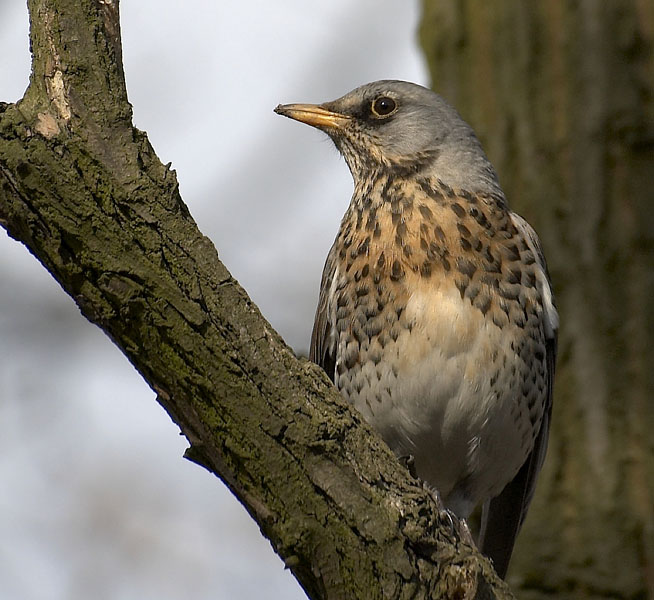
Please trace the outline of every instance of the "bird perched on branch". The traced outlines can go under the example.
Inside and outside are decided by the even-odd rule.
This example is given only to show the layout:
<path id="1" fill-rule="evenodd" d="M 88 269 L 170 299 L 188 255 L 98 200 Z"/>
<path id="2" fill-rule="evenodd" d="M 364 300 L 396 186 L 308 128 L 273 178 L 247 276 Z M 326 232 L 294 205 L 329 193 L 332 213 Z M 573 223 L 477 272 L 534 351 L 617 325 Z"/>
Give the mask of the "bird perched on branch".
<path id="1" fill-rule="evenodd" d="M 480 550 L 492 559 L 499 574 L 504 578 L 516 536 L 527 511 L 546 450 L 551 411 L 558 320 L 540 241 L 529 223 L 510 210 L 494 170 L 470 126 L 440 96 L 422 86 L 400 81 L 379 81 L 359 87 L 337 100 L 320 104 L 280 104 L 274 111 L 327 132 L 346 160 L 354 180 L 354 192 L 325 265 L 311 343 L 311 358 L 324 368 L 342 394 L 366 417 L 398 456 L 412 457 L 416 473 L 439 492 L 446 507 L 464 520 L 478 504 L 483 503 Z"/>

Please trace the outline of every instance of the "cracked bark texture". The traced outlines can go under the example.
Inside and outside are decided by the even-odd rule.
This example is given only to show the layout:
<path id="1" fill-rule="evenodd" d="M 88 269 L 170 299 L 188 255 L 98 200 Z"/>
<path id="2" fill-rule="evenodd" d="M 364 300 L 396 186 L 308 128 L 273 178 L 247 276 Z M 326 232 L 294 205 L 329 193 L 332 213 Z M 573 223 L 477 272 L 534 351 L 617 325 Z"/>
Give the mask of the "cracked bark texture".
<path id="1" fill-rule="evenodd" d="M 348 406 L 316 365 L 295 358 L 219 260 L 212 242 L 201 234 L 179 195 L 176 174 L 160 163 L 143 132 L 133 128 L 123 75 L 117 0 L 29 0 L 33 65 L 29 88 L 17 104 L 0 104 L 0 224 L 27 247 L 77 303 L 83 315 L 103 329 L 157 393 L 159 401 L 191 443 L 187 456 L 219 476 L 242 502 L 311 598 L 511 598 L 510 592 L 476 550 L 461 540 L 457 529 L 418 482 L 412 479 L 388 449 Z"/>
<path id="2" fill-rule="evenodd" d="M 528 218 L 543 240 L 562 318 L 550 449 L 532 507 L 517 545 L 508 579 L 523 599 L 563 598 L 654 598 L 654 310 L 654 54 L 654 1 L 642 0 L 562 2 L 546 0 L 526 3 L 507 0 L 424 0 L 421 39 L 429 63 L 434 88 L 452 101 L 479 133 L 514 209 Z"/>

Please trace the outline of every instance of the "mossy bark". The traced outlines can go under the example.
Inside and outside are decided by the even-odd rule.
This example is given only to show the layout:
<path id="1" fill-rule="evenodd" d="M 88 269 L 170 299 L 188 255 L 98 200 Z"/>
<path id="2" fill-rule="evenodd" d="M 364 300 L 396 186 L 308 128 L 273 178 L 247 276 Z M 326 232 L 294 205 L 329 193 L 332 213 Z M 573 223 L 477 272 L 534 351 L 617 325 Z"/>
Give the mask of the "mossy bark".
<path id="1" fill-rule="evenodd" d="M 498 172 L 511 205 L 535 225 L 543 240 L 561 315 L 560 351 L 555 391 L 553 424 L 549 453 L 532 508 L 516 548 L 508 582 L 516 585 L 521 598 L 567 597 L 582 598 L 654 598 L 654 267 L 654 2 L 646 0 L 564 2 L 544 0 L 534 2 L 466 0 L 425 0 L 421 37 L 435 89 L 452 101 L 478 132 Z"/>
<path id="2" fill-rule="evenodd" d="M 133 127 L 123 77 L 117 0 L 29 0 L 33 69 L 28 91 L 18 104 L 0 104 L 0 222 L 12 237 L 22 241 L 80 307 L 82 313 L 109 335 L 157 393 L 158 399 L 189 440 L 188 457 L 220 476 L 245 506 L 311 598 L 510 598 L 511 594 L 476 550 L 461 540 L 459 532 L 431 495 L 397 462 L 391 452 L 347 404 L 315 365 L 295 358 L 219 260 L 212 242 L 201 234 L 180 197 L 175 173 L 160 163 L 144 134 Z"/>

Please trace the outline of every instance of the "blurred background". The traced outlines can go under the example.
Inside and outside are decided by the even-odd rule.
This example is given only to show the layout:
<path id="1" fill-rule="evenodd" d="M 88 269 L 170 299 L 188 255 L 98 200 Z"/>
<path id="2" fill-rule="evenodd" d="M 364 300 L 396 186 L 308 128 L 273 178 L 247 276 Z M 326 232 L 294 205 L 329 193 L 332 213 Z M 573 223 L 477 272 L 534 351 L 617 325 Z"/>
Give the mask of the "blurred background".
<path id="1" fill-rule="evenodd" d="M 318 5 L 292 0 L 247 3 L 198 1 L 183 3 L 124 0 L 121 5 L 125 71 L 136 126 L 147 131 L 159 157 L 177 170 L 183 197 L 201 230 L 214 240 L 222 259 L 278 331 L 299 353 L 307 351 L 322 266 L 351 193 L 350 173 L 325 135 L 271 113 L 276 103 L 333 99 L 363 83 L 384 77 L 432 83 L 478 132 L 513 208 L 535 226 L 544 244 L 561 319 L 553 420 L 547 459 L 507 577 L 520 600 L 552 598 L 654 600 L 654 104 L 654 0 L 510 0 L 334 1 Z M 181 458 L 186 445 L 145 384 L 99 330 L 82 320 L 75 306 L 26 250 L 0 234 L 0 599 L 303 598 L 303 593 L 246 514 L 219 481 Z M 0 0 L 0 101 L 14 101 L 22 97 L 29 75 L 27 12 L 21 0 Z"/>
<path id="2" fill-rule="evenodd" d="M 26 249 L 0 232 L 0 597 L 14 600 L 103 599 L 193 599 L 306 598 L 248 515 L 219 480 L 181 457 L 187 442 L 156 402 L 154 394 L 104 334 L 80 317 L 77 307 Z M 364 83 L 382 78 L 399 78 L 427 84 L 427 75 L 417 43 L 418 2 L 401 0 L 313 3 L 300 0 L 265 2 L 122 0 L 121 11 L 124 63 L 135 126 L 146 131 L 159 157 L 177 170 L 182 195 L 201 230 L 213 240 L 225 264 L 257 303 L 268 320 L 297 351 L 307 352 L 322 266 L 352 191 L 349 171 L 325 135 L 272 113 L 279 102 L 331 100 Z M 0 101 L 18 101 L 27 86 L 30 67 L 27 9 L 23 0 L 0 1 Z"/>

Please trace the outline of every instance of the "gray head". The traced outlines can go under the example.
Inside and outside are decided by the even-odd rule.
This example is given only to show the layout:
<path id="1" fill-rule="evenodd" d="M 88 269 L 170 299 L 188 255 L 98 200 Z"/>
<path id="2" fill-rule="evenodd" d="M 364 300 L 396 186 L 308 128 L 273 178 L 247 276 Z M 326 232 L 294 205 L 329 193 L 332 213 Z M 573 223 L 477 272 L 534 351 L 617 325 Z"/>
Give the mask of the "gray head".
<path id="1" fill-rule="evenodd" d="M 371 172 L 392 169 L 401 170 L 404 174 L 419 173 L 423 176 L 434 177 L 455 188 L 496 193 L 501 193 L 495 172 L 473 131 L 452 106 L 439 95 L 424 87 L 403 81 L 383 80 L 360 86 L 339 99 L 318 105 L 304 104 L 279 105 L 275 112 L 317 127 L 329 135 L 345 158 L 355 180 L 369 176 Z"/>

